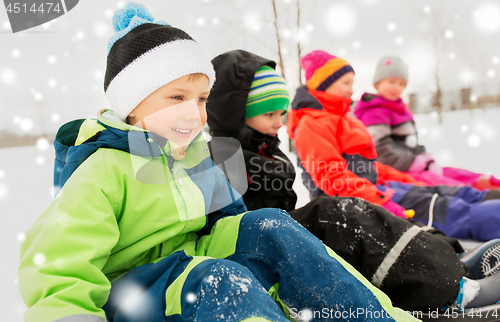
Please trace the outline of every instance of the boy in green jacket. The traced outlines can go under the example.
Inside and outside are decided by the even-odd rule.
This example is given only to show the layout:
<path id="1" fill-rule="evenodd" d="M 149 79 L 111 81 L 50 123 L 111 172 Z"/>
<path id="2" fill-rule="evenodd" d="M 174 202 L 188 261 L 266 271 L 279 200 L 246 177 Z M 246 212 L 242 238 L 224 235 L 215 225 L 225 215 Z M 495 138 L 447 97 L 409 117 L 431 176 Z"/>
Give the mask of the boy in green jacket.
<path id="1" fill-rule="evenodd" d="M 100 110 L 97 120 L 76 120 L 61 127 L 56 138 L 55 184 L 59 187 L 58 195 L 27 233 L 21 248 L 19 284 L 23 298 L 29 308 L 24 321 L 48 322 L 109 321 L 227 321 L 283 321 L 300 316 L 310 318 L 394 321 L 413 320 L 408 314 L 392 306 L 388 297 L 374 287 L 349 265 L 281 210 L 270 208 L 247 212 L 241 197 L 230 185 L 220 169 L 213 163 L 201 130 L 206 122 L 205 103 L 215 78 L 212 66 L 194 40 L 183 31 L 161 22 L 155 22 L 149 10 L 140 4 L 129 3 L 112 17 L 116 33 L 110 40 L 104 88 L 112 110 Z"/>

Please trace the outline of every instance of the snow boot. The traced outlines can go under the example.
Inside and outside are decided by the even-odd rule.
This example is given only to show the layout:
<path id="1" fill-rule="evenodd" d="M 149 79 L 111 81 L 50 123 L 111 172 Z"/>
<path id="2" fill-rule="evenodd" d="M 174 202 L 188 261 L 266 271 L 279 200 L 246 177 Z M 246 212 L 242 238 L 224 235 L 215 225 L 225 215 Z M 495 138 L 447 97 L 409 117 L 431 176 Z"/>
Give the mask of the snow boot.
<path id="1" fill-rule="evenodd" d="M 460 260 L 465 263 L 469 270 L 469 278 L 477 280 L 491 276 L 500 271 L 500 239 L 494 239 L 485 243 L 473 250 L 462 253 L 458 255 Z"/>
<path id="2" fill-rule="evenodd" d="M 464 289 L 463 293 L 464 295 L 464 300 L 468 297 L 474 296 L 472 300 L 467 303 L 464 303 L 465 308 L 474 308 L 497 304 L 500 302 L 500 273 L 497 273 L 479 280 L 472 281 L 470 280 L 467 282 L 477 282 L 480 286 L 479 290 L 473 286 L 469 291 Z M 477 293 L 475 296 L 472 294 Z M 464 285 L 468 284 L 466 282 Z"/>

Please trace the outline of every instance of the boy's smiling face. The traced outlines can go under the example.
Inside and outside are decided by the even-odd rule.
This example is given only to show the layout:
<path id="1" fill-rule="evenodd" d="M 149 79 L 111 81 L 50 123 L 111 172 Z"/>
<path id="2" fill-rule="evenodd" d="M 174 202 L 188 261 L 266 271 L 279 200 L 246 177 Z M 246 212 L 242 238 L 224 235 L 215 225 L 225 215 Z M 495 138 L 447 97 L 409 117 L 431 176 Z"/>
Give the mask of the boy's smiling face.
<path id="1" fill-rule="evenodd" d="M 209 78 L 202 74 L 196 74 L 192 75 L 187 75 L 168 83 L 151 94 L 140 103 L 127 117 L 127 123 L 147 130 L 156 133 L 181 146 L 187 146 L 202 129 L 207 120 L 207 115 L 205 107 L 209 92 Z"/>
<path id="2" fill-rule="evenodd" d="M 377 90 L 379 95 L 389 100 L 395 101 L 400 98 L 403 91 L 406 86 L 406 81 L 400 78 L 396 77 L 391 77 L 382 80 L 374 85 Z"/>
<path id="3" fill-rule="evenodd" d="M 334 95 L 342 97 L 350 98 L 351 97 L 353 93 L 353 89 L 354 73 L 352 72 L 348 72 L 339 78 L 325 90 L 325 92 Z"/>

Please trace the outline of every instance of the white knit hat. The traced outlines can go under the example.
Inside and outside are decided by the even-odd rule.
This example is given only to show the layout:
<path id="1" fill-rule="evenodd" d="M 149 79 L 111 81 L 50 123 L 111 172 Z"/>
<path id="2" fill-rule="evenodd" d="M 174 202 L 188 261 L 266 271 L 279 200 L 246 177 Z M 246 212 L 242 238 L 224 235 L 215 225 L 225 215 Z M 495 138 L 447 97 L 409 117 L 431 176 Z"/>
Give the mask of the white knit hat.
<path id="1" fill-rule="evenodd" d="M 147 97 L 161 87 L 177 79 L 189 74 L 200 73 L 205 74 L 209 80 L 209 88 L 211 88 L 215 80 L 215 73 L 211 63 L 197 43 L 183 30 L 173 27 L 163 22 L 153 22 L 154 18 L 148 9 L 142 5 L 131 2 L 114 14 L 113 23 L 116 34 L 108 41 L 108 53 L 104 89 L 108 100 L 115 115 L 125 121 L 129 113 Z"/>
<path id="2" fill-rule="evenodd" d="M 379 60 L 377 64 L 373 81 L 374 85 L 380 81 L 391 77 L 395 77 L 403 79 L 407 84 L 408 80 L 408 68 L 405 62 L 401 58 L 394 56 L 386 56 Z"/>

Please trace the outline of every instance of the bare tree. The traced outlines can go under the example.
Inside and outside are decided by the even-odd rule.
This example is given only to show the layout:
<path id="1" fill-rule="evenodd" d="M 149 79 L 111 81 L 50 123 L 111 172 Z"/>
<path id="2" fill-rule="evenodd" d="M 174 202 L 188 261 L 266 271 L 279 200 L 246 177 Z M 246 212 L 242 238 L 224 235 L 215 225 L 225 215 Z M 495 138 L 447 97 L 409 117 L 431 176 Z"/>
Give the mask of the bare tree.
<path id="1" fill-rule="evenodd" d="M 439 123 L 442 123 L 443 106 L 442 101 L 443 92 L 441 83 L 442 79 L 443 66 L 445 55 L 445 51 L 448 46 L 446 34 L 449 24 L 449 11 L 447 11 L 444 2 L 433 3 L 434 7 L 427 7 L 423 14 L 426 25 L 423 35 L 431 47 L 434 59 L 434 63 L 432 71 L 436 89 L 432 102 L 432 106 L 438 114 Z"/>
<path id="2" fill-rule="evenodd" d="M 280 35 L 278 25 L 278 16 L 276 8 L 276 1 L 272 0 L 273 11 L 274 15 L 274 24 L 277 42 L 278 56 L 278 64 L 281 70 L 281 75 L 286 79 L 284 71 L 284 66 L 283 62 L 282 51 Z"/>
<path id="3" fill-rule="evenodd" d="M 302 85 L 302 78 L 301 74 L 302 70 L 300 62 L 300 59 L 302 55 L 301 52 L 300 32 L 300 15 L 301 9 L 300 4 L 300 0 L 296 0 L 297 14 L 297 48 L 298 68 L 298 80 L 300 85 Z"/>

